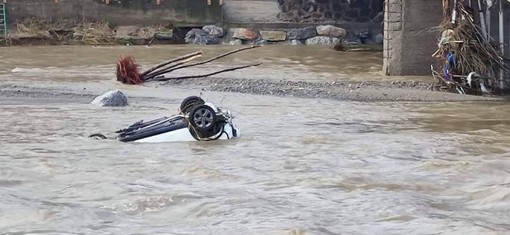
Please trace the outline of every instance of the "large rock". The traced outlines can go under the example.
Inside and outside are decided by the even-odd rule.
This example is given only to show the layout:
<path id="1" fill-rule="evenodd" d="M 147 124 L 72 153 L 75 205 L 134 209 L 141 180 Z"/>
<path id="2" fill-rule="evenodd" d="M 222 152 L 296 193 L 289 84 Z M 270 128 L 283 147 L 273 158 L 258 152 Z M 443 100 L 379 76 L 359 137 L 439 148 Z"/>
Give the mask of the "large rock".
<path id="1" fill-rule="evenodd" d="M 254 40 L 258 38 L 258 32 L 254 30 L 245 28 L 236 28 L 234 32 L 233 38 L 247 40 Z"/>
<path id="2" fill-rule="evenodd" d="M 318 35 L 322 36 L 335 37 L 339 38 L 343 38 L 347 35 L 347 31 L 345 29 L 329 25 L 323 25 L 321 26 L 317 26 L 316 29 Z"/>
<path id="3" fill-rule="evenodd" d="M 196 38 L 202 36 L 208 36 L 208 33 L 200 29 L 192 28 L 194 29 L 192 29 L 186 33 L 185 38 L 185 42 L 188 43 L 192 43 L 195 39 Z"/>
<path id="4" fill-rule="evenodd" d="M 219 37 L 219 38 L 224 36 L 224 32 L 223 28 L 213 25 L 207 25 L 203 27 L 202 30 L 206 32 L 210 35 L 214 37 Z"/>
<path id="5" fill-rule="evenodd" d="M 96 105 L 103 106 L 124 106 L 128 105 L 128 101 L 127 98 L 121 91 L 117 90 L 111 90 L 113 91 L 109 91 L 102 95 L 95 98 L 91 103 Z"/>
<path id="6" fill-rule="evenodd" d="M 295 39 L 299 40 L 303 40 L 317 36 L 317 32 L 315 27 L 305 27 L 307 28 L 293 29 L 289 30 L 287 33 L 287 39 L 291 40 Z"/>
<path id="7" fill-rule="evenodd" d="M 340 42 L 340 39 L 339 39 L 335 37 L 317 36 L 316 37 L 310 38 L 305 41 L 305 44 L 308 45 L 332 45 L 336 44 Z"/>
<path id="8" fill-rule="evenodd" d="M 287 33 L 283 31 L 260 31 L 261 38 L 268 41 L 285 41 L 287 37 Z"/>
<path id="9" fill-rule="evenodd" d="M 204 45 L 208 45 L 217 44 L 221 43 L 219 39 L 210 35 L 206 32 L 200 29 L 192 29 L 186 34 L 185 38 L 185 42 L 189 44 Z"/>

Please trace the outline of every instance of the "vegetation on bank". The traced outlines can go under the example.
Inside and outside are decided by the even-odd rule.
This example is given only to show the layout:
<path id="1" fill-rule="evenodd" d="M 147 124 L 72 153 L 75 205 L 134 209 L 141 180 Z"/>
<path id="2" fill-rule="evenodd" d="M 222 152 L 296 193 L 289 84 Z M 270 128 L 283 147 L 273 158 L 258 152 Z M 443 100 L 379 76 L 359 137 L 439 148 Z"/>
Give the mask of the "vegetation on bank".
<path id="1" fill-rule="evenodd" d="M 128 44 L 133 45 L 146 45 L 154 42 L 154 40 L 158 40 L 158 35 L 172 35 L 172 26 L 163 24 L 143 27 L 139 26 L 133 26 L 119 27 L 105 21 L 87 22 L 65 19 L 61 19 L 53 21 L 39 18 L 28 18 L 17 21 L 10 29 L 8 36 L 1 45 L 32 45 L 36 44 L 51 45 L 111 45 L 120 44 L 124 45 Z M 172 41 L 166 40 L 166 44 Z"/>

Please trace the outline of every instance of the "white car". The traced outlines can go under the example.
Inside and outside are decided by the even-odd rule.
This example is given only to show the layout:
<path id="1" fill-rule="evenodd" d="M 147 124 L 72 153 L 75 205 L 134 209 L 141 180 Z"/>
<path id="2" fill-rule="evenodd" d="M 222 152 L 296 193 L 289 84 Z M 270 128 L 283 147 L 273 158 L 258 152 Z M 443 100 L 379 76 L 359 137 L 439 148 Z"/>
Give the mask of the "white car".
<path id="1" fill-rule="evenodd" d="M 143 120 L 115 132 L 118 134 L 115 138 L 123 142 L 140 142 L 153 143 L 183 141 L 207 141 L 221 139 L 232 139 L 240 136 L 240 131 L 232 122 L 233 116 L 229 110 L 218 108 L 211 103 L 203 101 L 200 97 L 194 96 L 190 96 L 183 100 L 180 107 L 180 113 L 170 117 L 164 117 L 144 122 Z M 107 138 L 102 134 L 94 134 L 89 137 L 96 137 Z"/>

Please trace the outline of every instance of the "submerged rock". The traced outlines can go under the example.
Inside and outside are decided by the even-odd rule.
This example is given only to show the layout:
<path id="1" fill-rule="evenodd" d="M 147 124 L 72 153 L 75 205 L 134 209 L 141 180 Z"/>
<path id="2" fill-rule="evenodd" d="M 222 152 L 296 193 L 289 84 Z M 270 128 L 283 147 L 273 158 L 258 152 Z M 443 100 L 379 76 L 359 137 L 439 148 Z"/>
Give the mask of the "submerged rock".
<path id="1" fill-rule="evenodd" d="M 126 106 L 128 105 L 128 101 L 126 96 L 121 91 L 117 90 L 111 90 L 113 91 L 109 91 L 102 95 L 95 98 L 91 103 L 96 105 L 103 106 Z"/>
<path id="2" fill-rule="evenodd" d="M 198 29 L 194 28 L 187 33 L 185 37 L 185 42 L 189 44 L 204 45 L 218 44 L 220 43 L 220 39 L 210 35 L 206 32 L 200 29 Z"/>

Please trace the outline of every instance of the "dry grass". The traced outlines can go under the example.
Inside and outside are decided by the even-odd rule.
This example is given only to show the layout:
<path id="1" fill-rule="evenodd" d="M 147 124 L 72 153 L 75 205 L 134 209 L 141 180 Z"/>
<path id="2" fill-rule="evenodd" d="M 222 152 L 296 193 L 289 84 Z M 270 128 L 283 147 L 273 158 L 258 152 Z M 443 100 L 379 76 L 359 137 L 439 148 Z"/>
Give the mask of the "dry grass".
<path id="1" fill-rule="evenodd" d="M 18 37 L 29 37 L 48 38 L 53 38 L 57 31 L 68 29 L 72 29 L 76 23 L 75 21 L 66 19 L 62 19 L 51 21 L 39 18 L 31 17 L 33 18 L 27 18 L 20 20 L 16 21 L 16 25 L 17 33 Z"/>
<path id="2" fill-rule="evenodd" d="M 75 39 L 80 40 L 83 44 L 90 45 L 97 45 L 114 44 L 114 33 L 113 31 L 106 22 L 92 22 L 90 23 L 81 23 L 74 29 L 75 33 Z"/>
<path id="3" fill-rule="evenodd" d="M 114 44 L 114 33 L 113 31 L 106 22 L 80 22 L 68 19 L 61 19 L 52 21 L 39 18 L 26 18 L 16 22 L 16 32 L 11 36 L 14 38 L 37 38 L 46 39 L 65 40 L 70 38 L 87 45 L 93 45 Z M 63 35 L 63 32 L 67 33 L 72 35 Z"/>

